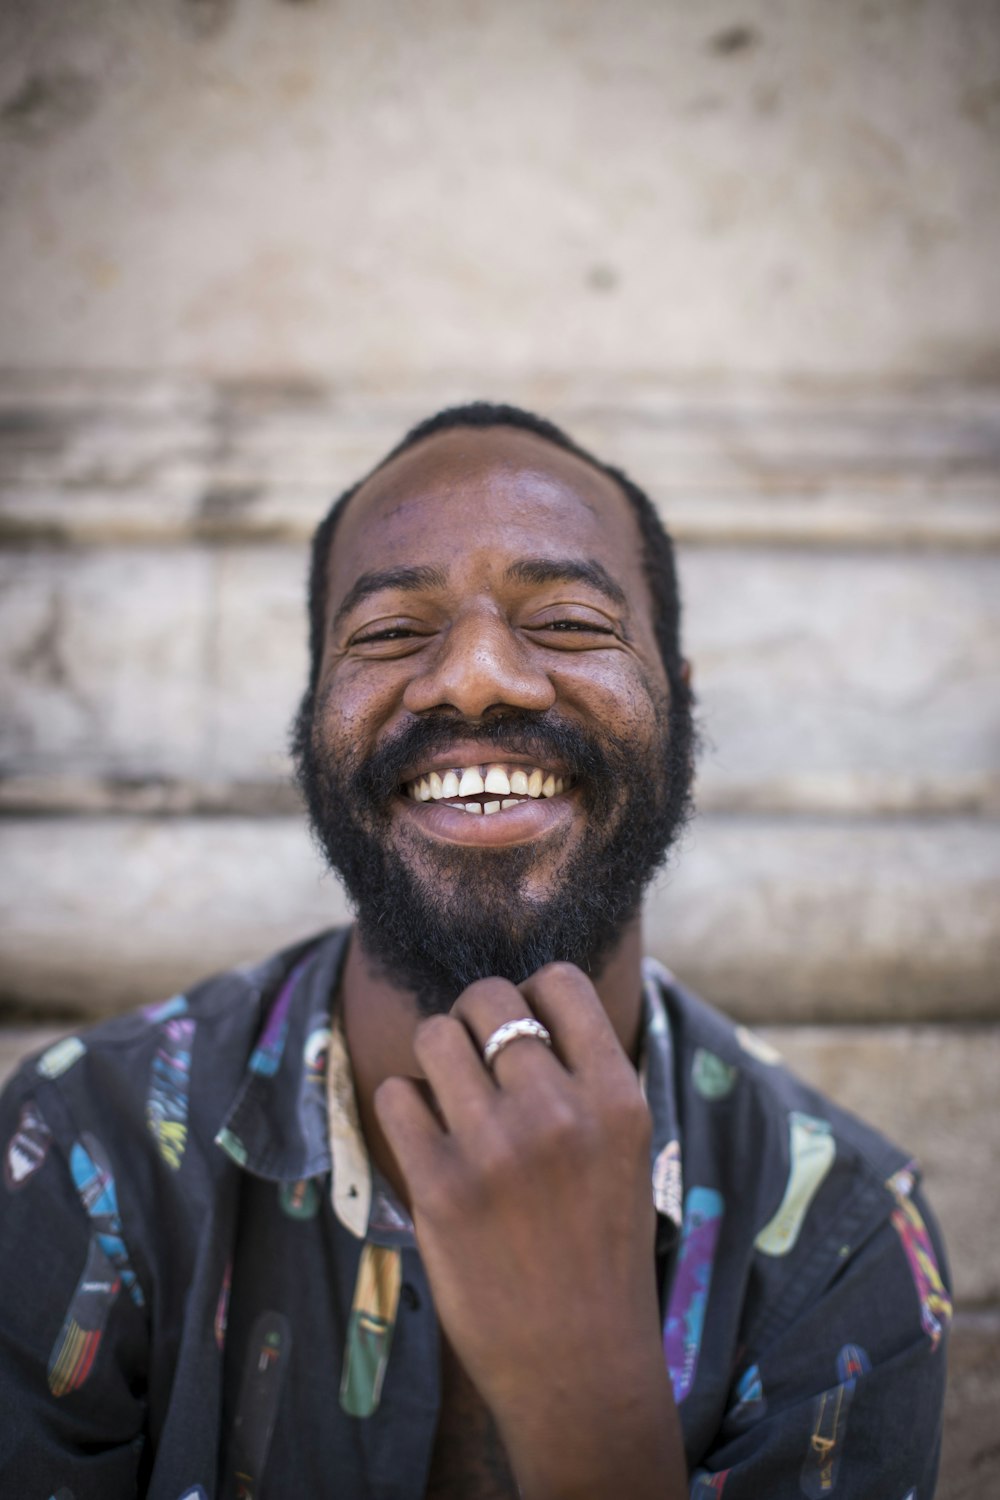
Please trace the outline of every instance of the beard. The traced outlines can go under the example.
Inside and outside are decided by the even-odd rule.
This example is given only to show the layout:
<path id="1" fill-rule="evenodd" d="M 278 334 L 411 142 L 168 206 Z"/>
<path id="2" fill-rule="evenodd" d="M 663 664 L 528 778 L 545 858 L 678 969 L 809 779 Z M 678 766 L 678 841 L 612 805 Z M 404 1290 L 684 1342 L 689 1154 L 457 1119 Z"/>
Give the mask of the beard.
<path id="1" fill-rule="evenodd" d="M 313 695 L 306 693 L 293 728 L 292 744 L 298 784 L 304 796 L 314 839 L 343 882 L 357 915 L 358 935 L 367 958 L 392 982 L 414 994 L 421 1014 L 448 1012 L 460 993 L 475 980 L 496 975 L 518 985 L 548 962 L 568 960 L 596 979 L 627 924 L 638 914 L 644 890 L 689 818 L 694 745 L 690 706 L 656 705 L 653 744 L 634 736 L 590 732 L 552 713 L 514 710 L 473 725 L 447 711 L 415 718 L 368 757 L 336 756 L 320 740 Z M 470 737 L 483 746 L 483 759 L 502 760 L 504 749 L 528 756 L 537 765 L 555 764 L 572 776 L 585 822 L 584 830 L 543 896 L 528 890 L 539 853 L 532 842 L 505 848 L 469 849 L 424 838 L 414 828 L 397 829 L 390 810 L 404 771 L 432 752 Z M 556 835 L 546 839 L 546 853 L 557 850 Z"/>

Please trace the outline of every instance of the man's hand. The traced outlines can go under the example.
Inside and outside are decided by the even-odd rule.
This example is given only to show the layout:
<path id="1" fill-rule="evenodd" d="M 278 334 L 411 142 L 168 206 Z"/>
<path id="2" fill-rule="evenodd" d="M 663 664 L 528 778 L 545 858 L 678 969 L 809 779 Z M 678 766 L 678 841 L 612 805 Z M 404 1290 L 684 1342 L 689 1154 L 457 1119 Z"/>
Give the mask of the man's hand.
<path id="1" fill-rule="evenodd" d="M 421 1022 L 414 1050 L 436 1100 L 438 1117 L 411 1080 L 389 1078 L 376 1093 L 377 1116 L 407 1183 L 416 1232 L 445 1333 L 496 1420 L 525 1497 L 669 1497 L 687 1494 L 679 1427 L 661 1347 L 654 1261 L 654 1215 L 649 1178 L 650 1119 L 635 1072 L 621 1047 L 592 984 L 575 966 L 556 963 L 518 987 L 497 978 L 476 982 L 461 995 L 450 1014 Z M 491 1073 L 482 1062 L 482 1046 L 499 1025 L 534 1014 L 552 1033 L 553 1050 L 534 1038 L 517 1039 L 501 1051 Z"/>

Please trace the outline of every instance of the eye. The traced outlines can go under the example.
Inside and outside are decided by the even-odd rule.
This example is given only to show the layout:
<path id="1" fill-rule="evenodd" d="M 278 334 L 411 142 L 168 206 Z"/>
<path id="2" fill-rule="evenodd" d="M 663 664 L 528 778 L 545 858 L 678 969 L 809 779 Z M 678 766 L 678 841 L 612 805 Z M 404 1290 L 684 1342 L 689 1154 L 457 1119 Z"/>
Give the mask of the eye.
<path id="1" fill-rule="evenodd" d="M 419 648 L 422 643 L 434 631 L 427 625 L 412 619 L 384 617 L 379 620 L 374 620 L 359 628 L 346 642 L 347 650 L 356 654 L 369 657 L 386 658 L 407 654 L 411 651 Z"/>
<path id="2" fill-rule="evenodd" d="M 620 633 L 611 619 L 601 612 L 582 606 L 572 607 L 571 611 L 565 606 L 553 606 L 526 624 L 526 629 L 542 645 L 555 650 L 576 650 L 599 649 L 620 638 Z"/>
<path id="3" fill-rule="evenodd" d="M 562 619 L 549 622 L 538 628 L 550 631 L 561 632 L 572 632 L 607 635 L 616 634 L 610 626 L 597 624 L 589 621 L 570 619 Z"/>
<path id="4" fill-rule="evenodd" d="M 351 643 L 353 645 L 361 645 L 395 641 L 409 638 L 417 633 L 411 629 L 403 626 L 393 626 L 361 634 L 355 637 Z"/>

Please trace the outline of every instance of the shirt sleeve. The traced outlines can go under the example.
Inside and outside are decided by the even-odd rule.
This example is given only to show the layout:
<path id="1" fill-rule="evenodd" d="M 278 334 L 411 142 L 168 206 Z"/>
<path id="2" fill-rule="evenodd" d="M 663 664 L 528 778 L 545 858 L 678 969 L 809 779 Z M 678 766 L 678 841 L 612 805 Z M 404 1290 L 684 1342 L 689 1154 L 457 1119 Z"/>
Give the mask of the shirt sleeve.
<path id="1" fill-rule="evenodd" d="M 3 1181 L 0 1185 L 0 1401 L 0 1494 L 43 1500 L 113 1500 L 137 1495 L 144 1450 L 144 1390 L 148 1335 L 145 1300 L 121 1233 L 116 1185 L 99 1138 L 85 1132 L 77 1137 L 51 1088 L 26 1064 L 0 1099 L 0 1150 L 3 1154 Z"/>
<path id="2" fill-rule="evenodd" d="M 717 1442 L 691 1475 L 691 1500 L 722 1496 L 727 1500 L 821 1500 L 932 1500 L 938 1466 L 951 1304 L 943 1251 L 937 1229 L 917 1189 L 897 1195 L 896 1206 L 862 1247 L 849 1257 L 818 1298 L 757 1353 L 749 1351 L 739 1368 Z"/>

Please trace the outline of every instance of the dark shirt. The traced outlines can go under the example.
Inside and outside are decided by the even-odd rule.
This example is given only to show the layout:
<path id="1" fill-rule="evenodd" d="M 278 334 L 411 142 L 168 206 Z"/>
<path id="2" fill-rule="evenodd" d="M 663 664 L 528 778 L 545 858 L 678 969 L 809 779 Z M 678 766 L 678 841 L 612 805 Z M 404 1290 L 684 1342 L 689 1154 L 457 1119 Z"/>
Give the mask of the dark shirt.
<path id="1" fill-rule="evenodd" d="M 440 1409 L 439 1331 L 407 1212 L 370 1163 L 361 1138 L 336 998 L 346 934 L 337 931 L 50 1048 L 22 1066 L 5 1093 L 0 1120 L 4 1168 L 0 1238 L 0 1493 L 22 1500 L 110 1500 L 139 1493 L 161 1500 L 246 1496 L 422 1497 Z M 655 1126 L 651 1161 L 665 1357 L 679 1405 L 694 1495 L 759 1500 L 836 1494 L 837 1500 L 930 1500 L 936 1473 L 950 1303 L 940 1242 L 906 1155 L 788 1074 L 765 1043 L 702 1004 L 656 964 L 647 961 L 641 1075 Z"/>

